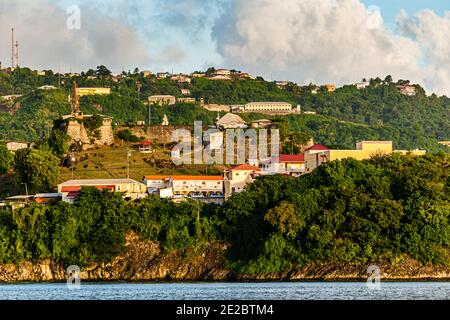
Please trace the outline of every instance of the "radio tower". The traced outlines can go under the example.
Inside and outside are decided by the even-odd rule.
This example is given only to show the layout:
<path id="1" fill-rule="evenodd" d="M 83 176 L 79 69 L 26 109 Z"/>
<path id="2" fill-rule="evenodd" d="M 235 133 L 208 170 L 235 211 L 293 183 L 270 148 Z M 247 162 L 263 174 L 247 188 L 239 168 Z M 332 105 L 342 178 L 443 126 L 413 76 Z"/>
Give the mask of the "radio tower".
<path id="1" fill-rule="evenodd" d="M 11 68 L 14 68 L 15 64 L 15 57 L 14 40 L 14 28 L 11 29 L 12 35 L 11 52 Z"/>
<path id="2" fill-rule="evenodd" d="M 15 60 L 16 66 L 14 67 L 18 67 L 19 65 L 19 45 L 18 41 L 16 41 L 15 46 L 16 51 L 15 54 Z"/>
<path id="3" fill-rule="evenodd" d="M 19 46 L 18 41 L 15 41 L 14 32 L 14 28 L 12 28 L 11 31 L 12 35 L 11 40 L 11 66 L 12 68 L 16 68 L 18 66 L 19 60 Z"/>

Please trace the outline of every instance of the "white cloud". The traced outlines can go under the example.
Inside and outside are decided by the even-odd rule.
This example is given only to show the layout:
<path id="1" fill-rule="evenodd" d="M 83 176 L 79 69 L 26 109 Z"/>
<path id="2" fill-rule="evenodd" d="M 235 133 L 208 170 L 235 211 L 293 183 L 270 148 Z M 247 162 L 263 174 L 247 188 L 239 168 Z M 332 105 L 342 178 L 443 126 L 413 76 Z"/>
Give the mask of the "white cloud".
<path id="1" fill-rule="evenodd" d="M 438 93 L 450 94 L 450 70 L 445 67 L 450 65 L 450 45 L 448 38 L 450 27 L 450 12 L 441 18 L 429 10 L 420 12 L 415 18 L 410 18 L 403 14 L 398 23 L 402 32 L 393 32 L 386 27 L 378 10 L 374 7 L 367 8 L 358 0 L 285 0 L 281 1 L 269 0 L 233 0 L 216 25 L 213 32 L 217 45 L 217 50 L 224 58 L 228 66 L 244 69 L 268 77 L 272 72 L 276 78 L 292 80 L 301 83 L 315 82 L 319 83 L 334 82 L 338 84 L 351 83 L 365 78 L 389 75 L 417 82 Z"/>
<path id="2" fill-rule="evenodd" d="M 89 9 L 81 6 L 81 29 L 70 30 L 67 26 L 66 20 L 70 15 L 66 12 L 66 8 L 60 7 L 48 0 L 31 1 L 27 0 L 17 0 L 15 1 L 1 1 L 0 6 L 0 28 L 3 32 L 0 37 L 0 58 L 5 66 L 10 64 L 10 28 L 14 26 L 16 31 L 16 37 L 19 42 L 20 65 L 36 68 L 51 68 L 62 71 L 77 70 L 93 68 L 101 64 L 109 66 L 116 71 L 120 71 L 122 67 L 129 68 L 148 62 L 149 57 L 135 30 L 125 23 L 105 15 L 91 7 Z"/>

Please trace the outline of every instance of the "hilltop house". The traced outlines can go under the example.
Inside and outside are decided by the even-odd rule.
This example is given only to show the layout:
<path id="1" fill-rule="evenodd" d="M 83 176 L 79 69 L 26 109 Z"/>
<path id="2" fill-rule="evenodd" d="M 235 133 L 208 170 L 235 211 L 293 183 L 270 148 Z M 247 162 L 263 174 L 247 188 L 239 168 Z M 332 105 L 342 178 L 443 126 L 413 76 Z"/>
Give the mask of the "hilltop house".
<path id="1" fill-rule="evenodd" d="M 240 128 L 245 129 L 248 127 L 247 124 L 242 118 L 235 114 L 229 113 L 228 113 L 216 121 L 216 126 L 221 129 L 238 129 Z"/>

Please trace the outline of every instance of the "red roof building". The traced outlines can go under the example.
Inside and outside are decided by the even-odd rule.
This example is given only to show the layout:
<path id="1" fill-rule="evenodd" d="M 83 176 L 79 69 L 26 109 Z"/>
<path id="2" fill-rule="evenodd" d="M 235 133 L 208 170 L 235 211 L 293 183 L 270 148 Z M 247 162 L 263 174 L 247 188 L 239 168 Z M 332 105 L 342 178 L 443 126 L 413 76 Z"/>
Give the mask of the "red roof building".
<path id="1" fill-rule="evenodd" d="M 320 144 L 316 144 L 311 147 L 305 150 L 306 151 L 325 151 L 330 150 L 329 148 Z"/>

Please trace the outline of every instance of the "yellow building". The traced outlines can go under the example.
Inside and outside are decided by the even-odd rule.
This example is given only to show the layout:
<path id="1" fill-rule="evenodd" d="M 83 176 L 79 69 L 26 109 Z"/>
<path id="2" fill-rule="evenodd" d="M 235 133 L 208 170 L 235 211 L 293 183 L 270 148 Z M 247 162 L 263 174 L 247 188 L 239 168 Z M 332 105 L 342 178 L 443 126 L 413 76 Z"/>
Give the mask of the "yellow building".
<path id="1" fill-rule="evenodd" d="M 409 151 L 407 150 L 393 150 L 393 145 L 392 141 L 361 141 L 356 144 L 356 150 L 332 150 L 320 145 L 315 145 L 305 151 L 305 166 L 306 172 L 310 172 L 319 166 L 324 162 L 337 160 L 341 160 L 347 158 L 352 158 L 358 160 L 368 159 L 374 156 L 394 153 L 409 154 L 417 156 L 426 154 L 426 151 L 417 149 Z"/>
<path id="2" fill-rule="evenodd" d="M 58 191 L 62 196 L 63 201 L 71 203 L 76 199 L 83 187 L 93 187 L 102 190 L 106 190 L 123 193 L 125 199 L 137 199 L 146 197 L 147 193 L 147 186 L 144 184 L 131 179 L 83 179 L 81 180 L 73 180 L 67 181 L 58 185 Z"/>
<path id="3" fill-rule="evenodd" d="M 292 106 L 290 103 L 282 102 L 250 102 L 252 103 L 247 103 L 244 107 L 244 111 L 247 112 L 272 113 L 288 113 L 292 112 Z"/>
<path id="4" fill-rule="evenodd" d="M 334 92 L 336 90 L 336 86 L 333 84 L 326 84 L 325 87 L 328 93 L 329 92 Z"/>
<path id="5" fill-rule="evenodd" d="M 80 87 L 82 88 L 77 88 L 77 94 L 78 96 L 95 95 L 109 95 L 111 92 L 111 88 L 107 88 L 95 87 L 97 88 L 91 87 Z"/>

